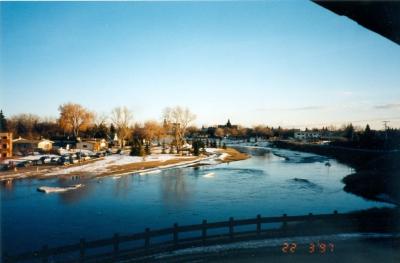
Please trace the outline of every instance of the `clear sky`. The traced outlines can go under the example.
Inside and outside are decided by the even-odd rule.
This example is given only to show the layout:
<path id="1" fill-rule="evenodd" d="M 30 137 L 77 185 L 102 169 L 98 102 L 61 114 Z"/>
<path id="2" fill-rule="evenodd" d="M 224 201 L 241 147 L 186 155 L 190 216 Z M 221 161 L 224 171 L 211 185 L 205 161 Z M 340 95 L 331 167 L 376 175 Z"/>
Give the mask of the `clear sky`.
<path id="1" fill-rule="evenodd" d="M 390 120 L 390 126 L 400 127 L 400 46 L 344 17 L 340 17 L 309 1 L 268 1 L 264 2 L 188 2 L 50 3 L 0 3 L 1 41 L 0 107 L 7 116 L 25 112 L 46 116 L 58 116 L 57 106 L 66 102 L 75 102 L 99 113 L 108 113 L 115 106 L 126 106 L 133 110 L 136 121 L 159 118 L 164 107 L 177 105 L 188 106 L 197 116 L 196 125 L 225 123 L 228 117 L 233 123 L 245 125 L 262 124 L 296 127 L 328 125 L 353 121 L 357 125 L 371 124 L 378 129 L 382 127 L 382 120 Z"/>

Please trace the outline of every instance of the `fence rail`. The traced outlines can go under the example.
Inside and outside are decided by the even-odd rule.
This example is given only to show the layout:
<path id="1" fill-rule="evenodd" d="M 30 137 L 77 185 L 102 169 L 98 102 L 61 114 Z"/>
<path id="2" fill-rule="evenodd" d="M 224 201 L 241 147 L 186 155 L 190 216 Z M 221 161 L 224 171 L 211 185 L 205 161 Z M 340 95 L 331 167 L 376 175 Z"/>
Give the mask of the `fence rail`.
<path id="1" fill-rule="evenodd" d="M 90 261 L 94 258 L 103 258 L 112 257 L 113 259 L 124 256 L 145 255 L 161 251 L 172 250 L 185 247 L 236 241 L 258 237 L 269 238 L 299 234 L 314 234 L 321 231 L 321 226 L 315 227 L 310 223 L 318 221 L 324 223 L 324 233 L 330 232 L 334 233 L 339 231 L 360 231 L 360 220 L 366 220 L 359 214 L 340 214 L 336 211 L 332 214 L 325 214 L 313 215 L 312 213 L 302 216 L 288 216 L 285 214 L 281 216 L 269 217 L 262 217 L 258 215 L 254 218 L 235 220 L 232 216 L 228 221 L 210 222 L 203 220 L 201 224 L 187 225 L 180 226 L 176 223 L 170 228 L 158 229 L 152 230 L 147 228 L 141 233 L 125 235 L 115 234 L 110 238 L 88 241 L 82 238 L 79 243 L 58 247 L 50 248 L 46 245 L 39 250 L 15 255 L 3 255 L 3 262 L 37 261 L 48 262 L 50 258 L 71 253 L 78 254 L 78 258 L 73 259 L 80 262 Z M 376 213 L 372 214 L 373 220 L 382 220 L 377 224 L 367 224 L 367 230 L 376 230 L 383 229 L 392 222 L 399 219 L 390 219 L 384 214 Z M 120 249 L 121 245 L 134 241 L 142 241 L 142 246 L 124 250 Z M 105 253 L 89 256 L 87 252 L 93 249 L 103 248 L 110 247 Z M 160 236 L 169 236 L 172 238 L 160 243 L 152 243 L 151 241 Z M 196 232 L 200 234 L 193 237 L 180 238 L 180 234 L 188 232 Z M 210 235 L 208 231 L 214 229 L 225 229 L 228 231 L 217 234 Z M 237 227 L 242 227 L 244 226 L 255 226 L 249 231 L 238 231 Z M 263 228 L 263 224 L 275 224 L 279 225 L 272 228 Z M 327 224 L 336 224 L 333 228 L 326 227 Z M 291 223 L 297 223 L 297 225 L 290 226 Z M 337 227 L 340 222 L 340 228 Z"/>

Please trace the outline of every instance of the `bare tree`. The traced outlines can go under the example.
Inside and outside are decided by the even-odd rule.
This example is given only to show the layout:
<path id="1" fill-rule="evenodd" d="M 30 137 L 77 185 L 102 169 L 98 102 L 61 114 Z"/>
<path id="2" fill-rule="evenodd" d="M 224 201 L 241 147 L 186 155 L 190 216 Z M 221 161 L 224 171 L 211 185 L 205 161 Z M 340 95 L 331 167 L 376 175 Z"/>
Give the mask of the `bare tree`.
<path id="1" fill-rule="evenodd" d="M 27 114 L 23 113 L 21 114 L 15 115 L 11 117 L 8 121 L 8 125 L 10 130 L 14 132 L 14 134 L 21 136 L 28 136 L 26 137 L 31 138 L 35 137 L 35 127 L 40 121 L 40 117 L 36 115 L 32 114 Z"/>
<path id="2" fill-rule="evenodd" d="M 172 132 L 174 134 L 176 147 L 178 152 L 181 150 L 181 146 L 183 145 L 186 132 L 188 127 L 191 122 L 195 120 L 196 115 L 190 112 L 189 108 L 184 108 L 177 106 L 172 108 L 168 107 L 164 109 L 163 116 L 169 125 Z"/>
<path id="3" fill-rule="evenodd" d="M 151 121 L 146 121 L 144 124 L 144 129 L 145 139 L 150 142 L 155 139 L 157 138 L 159 140 L 162 134 L 161 128 L 162 129 L 161 125 L 156 121 L 153 121 L 149 120 Z"/>
<path id="4" fill-rule="evenodd" d="M 120 144 L 123 148 L 125 145 L 125 140 L 129 137 L 131 133 L 131 129 L 130 127 L 133 119 L 133 115 L 131 111 L 126 107 L 125 106 L 123 107 L 117 107 L 112 110 L 111 115 L 111 120 L 114 125 L 116 128 L 118 137 L 120 141 Z"/>
<path id="5" fill-rule="evenodd" d="M 105 125 L 107 125 L 109 117 L 108 116 L 106 113 L 102 112 L 103 113 L 95 113 L 94 116 L 94 124 L 98 126 Z"/>
<path id="6" fill-rule="evenodd" d="M 67 132 L 72 132 L 75 137 L 77 137 L 80 131 L 85 131 L 90 124 L 91 126 L 94 116 L 94 114 L 79 104 L 67 103 L 59 106 L 60 115 L 59 122 L 60 126 Z"/>

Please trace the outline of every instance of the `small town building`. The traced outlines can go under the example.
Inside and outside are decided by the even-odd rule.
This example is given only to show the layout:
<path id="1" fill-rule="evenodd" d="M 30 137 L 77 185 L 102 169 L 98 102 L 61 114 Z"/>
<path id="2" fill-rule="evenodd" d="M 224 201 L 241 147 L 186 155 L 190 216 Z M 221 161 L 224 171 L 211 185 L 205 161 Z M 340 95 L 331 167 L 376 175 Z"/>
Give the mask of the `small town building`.
<path id="1" fill-rule="evenodd" d="M 52 146 L 54 142 L 50 140 L 46 139 L 42 139 L 40 140 L 39 140 L 37 144 L 37 148 L 44 151 L 50 151 L 52 148 Z"/>
<path id="2" fill-rule="evenodd" d="M 227 129 L 238 129 L 238 125 L 232 125 L 230 121 L 230 119 L 228 119 L 227 123 L 223 125 L 219 125 L 217 126 L 218 128 Z"/>
<path id="3" fill-rule="evenodd" d="M 107 147 L 107 143 L 105 139 L 90 139 L 88 140 L 80 141 L 76 143 L 76 149 L 84 150 L 97 151 L 105 150 Z"/>
<path id="4" fill-rule="evenodd" d="M 294 133 L 294 138 L 297 140 L 316 140 L 321 138 L 321 133 L 317 131 L 299 131 Z"/>
<path id="5" fill-rule="evenodd" d="M 16 155 L 23 155 L 31 153 L 37 151 L 42 151 L 47 152 L 51 150 L 54 142 L 50 140 L 46 139 L 35 140 L 25 139 L 20 137 L 18 138 L 13 140 L 13 153 Z"/>
<path id="6" fill-rule="evenodd" d="M 10 132 L 3 132 L 1 133 L 0 134 L 0 159 L 8 158 L 12 157 L 13 151 L 12 135 L 14 135 Z"/>

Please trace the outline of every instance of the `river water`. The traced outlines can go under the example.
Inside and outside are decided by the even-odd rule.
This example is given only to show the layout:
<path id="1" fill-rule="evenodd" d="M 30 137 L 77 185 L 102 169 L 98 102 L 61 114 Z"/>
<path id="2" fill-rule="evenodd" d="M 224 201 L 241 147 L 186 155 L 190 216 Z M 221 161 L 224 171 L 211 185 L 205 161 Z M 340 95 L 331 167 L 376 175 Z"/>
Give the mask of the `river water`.
<path id="1" fill-rule="evenodd" d="M 1 186 L 1 234 L 3 250 L 13 254 L 26 251 L 38 249 L 45 244 L 52 246 L 78 242 L 82 236 L 89 240 L 111 237 L 114 232 L 125 234 L 143 231 L 145 227 L 156 228 L 170 227 L 175 221 L 181 224 L 196 224 L 205 219 L 209 221 L 226 220 L 231 216 L 235 218 L 249 218 L 257 215 L 268 216 L 287 214 L 291 215 L 330 213 L 336 210 L 344 212 L 373 207 L 387 206 L 387 204 L 367 200 L 343 191 L 342 178 L 352 172 L 351 168 L 328 158 L 312 154 L 268 148 L 245 147 L 240 149 L 251 154 L 252 158 L 242 161 L 196 168 L 181 168 L 166 170 L 156 174 L 139 175 L 135 174 L 123 176 L 118 179 L 111 177 L 96 179 L 73 179 L 57 178 L 41 180 L 35 179 L 18 180 L 10 187 Z M 84 183 L 84 187 L 64 193 L 43 194 L 36 190 L 41 186 L 60 186 L 77 183 Z"/>

